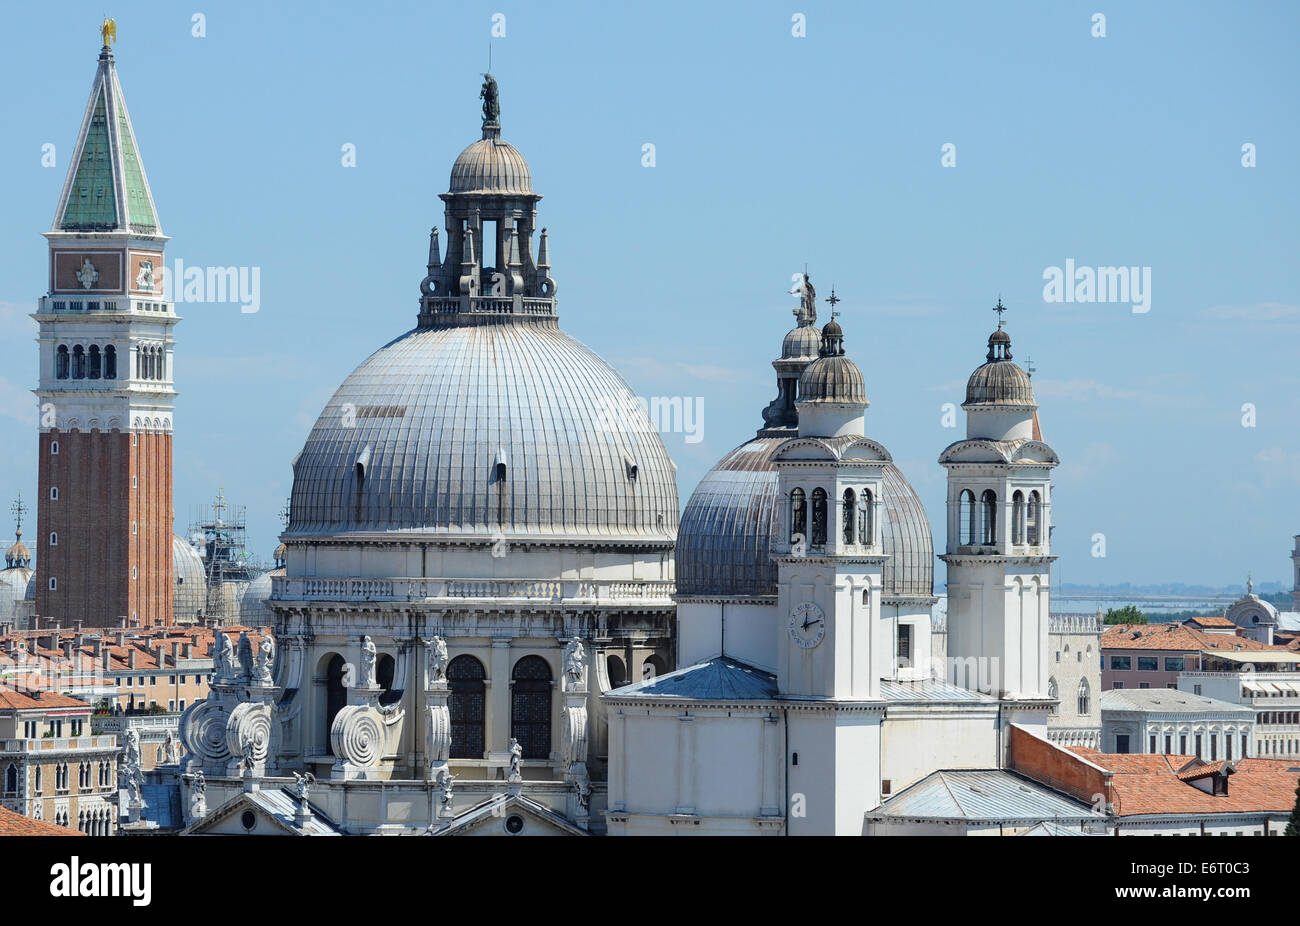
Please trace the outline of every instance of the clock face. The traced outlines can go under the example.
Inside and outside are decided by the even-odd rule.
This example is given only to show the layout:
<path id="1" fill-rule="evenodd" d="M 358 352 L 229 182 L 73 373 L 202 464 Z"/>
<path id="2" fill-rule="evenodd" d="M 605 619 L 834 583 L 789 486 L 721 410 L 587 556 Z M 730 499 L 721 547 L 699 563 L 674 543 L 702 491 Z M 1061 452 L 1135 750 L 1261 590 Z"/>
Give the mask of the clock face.
<path id="1" fill-rule="evenodd" d="M 805 602 L 795 606 L 791 612 L 789 624 L 789 633 L 793 641 L 803 649 L 813 649 L 824 639 L 826 626 L 825 615 L 821 607 L 814 602 Z"/>

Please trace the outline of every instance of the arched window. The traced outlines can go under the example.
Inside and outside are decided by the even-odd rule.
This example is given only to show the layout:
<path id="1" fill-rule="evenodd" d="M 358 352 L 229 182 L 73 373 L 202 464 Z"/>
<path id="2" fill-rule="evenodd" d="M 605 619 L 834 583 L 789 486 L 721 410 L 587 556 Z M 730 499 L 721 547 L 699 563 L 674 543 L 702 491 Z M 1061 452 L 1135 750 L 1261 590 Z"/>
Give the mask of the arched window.
<path id="1" fill-rule="evenodd" d="M 868 489 L 864 489 L 858 502 L 858 532 L 859 543 L 865 546 L 872 545 L 874 536 L 874 504 L 873 493 Z"/>
<path id="2" fill-rule="evenodd" d="M 657 677 L 667 672 L 666 663 L 659 655 L 651 655 L 645 658 L 642 668 L 642 676 L 643 680 L 648 680 Z"/>
<path id="3" fill-rule="evenodd" d="M 378 658 L 376 666 L 376 680 L 379 686 L 384 690 L 378 700 L 380 705 L 386 706 L 401 700 L 403 689 L 394 687 L 395 661 L 392 655 L 384 654 Z"/>
<path id="4" fill-rule="evenodd" d="M 1025 543 L 1025 504 L 1023 492 L 1018 490 L 1013 494 L 1012 511 L 1012 543 L 1017 545 Z"/>
<path id="5" fill-rule="evenodd" d="M 459 655 L 449 663 L 446 672 L 450 691 L 449 708 L 451 727 L 450 757 L 455 758 L 483 759 L 485 751 L 485 670 L 480 661 L 470 655 Z"/>
<path id="6" fill-rule="evenodd" d="M 56 354 L 56 379 L 65 379 L 69 378 L 70 372 L 70 361 L 68 349 L 66 345 L 59 345 Z"/>
<path id="7" fill-rule="evenodd" d="M 80 345 L 76 345 L 73 349 L 72 356 L 72 379 L 84 379 L 86 374 L 86 368 L 84 348 Z"/>
<path id="8" fill-rule="evenodd" d="M 984 491 L 981 497 L 981 521 L 982 533 L 980 541 L 982 545 L 993 545 L 997 543 L 997 496 L 993 490 L 989 489 Z"/>
<path id="9" fill-rule="evenodd" d="M 5 778 L 5 793 L 15 793 L 18 789 L 18 773 L 15 764 L 11 763 L 6 767 Z"/>
<path id="10" fill-rule="evenodd" d="M 336 715 L 347 704 L 347 690 L 344 684 L 345 660 L 340 654 L 333 654 L 328 663 L 325 674 L 325 693 L 324 740 L 327 753 L 333 756 L 333 746 L 330 731 Z"/>
<path id="11" fill-rule="evenodd" d="M 1087 679 L 1085 678 L 1080 680 L 1078 691 L 1078 714 L 1082 716 L 1090 714 L 1090 692 Z"/>
<path id="12" fill-rule="evenodd" d="M 117 359 L 115 347 L 112 345 L 107 345 L 104 349 L 104 379 L 116 379 L 117 375 Z"/>
<path id="13" fill-rule="evenodd" d="M 805 494 L 801 488 L 794 488 L 790 494 L 791 514 L 791 540 L 792 544 L 798 540 L 807 541 L 807 512 Z"/>
<path id="14" fill-rule="evenodd" d="M 627 678 L 626 669 L 623 660 L 618 656 L 610 653 L 606 658 L 606 666 L 611 688 L 618 688 L 627 684 Z"/>
<path id="15" fill-rule="evenodd" d="M 520 744 L 524 759 L 547 759 L 551 749 L 551 669 L 545 659 L 535 655 L 522 657 L 515 665 L 512 674 L 511 709 L 511 734 Z"/>
<path id="16" fill-rule="evenodd" d="M 812 497 L 812 519 L 811 544 L 815 546 L 824 546 L 827 538 L 827 492 L 820 487 L 813 490 Z"/>
<path id="17" fill-rule="evenodd" d="M 974 495 L 971 490 L 967 489 L 961 492 L 959 498 L 959 545 L 973 545 L 976 541 L 977 531 L 976 527 L 977 521 L 977 514 Z"/>
<path id="18" fill-rule="evenodd" d="M 89 349 L 89 367 L 88 378 L 93 379 L 100 379 L 102 371 L 100 348 L 96 345 L 91 345 Z"/>
<path id="19" fill-rule="evenodd" d="M 1028 545 L 1037 546 L 1040 542 L 1041 504 L 1038 491 L 1032 491 L 1029 496 L 1026 533 Z"/>
<path id="20" fill-rule="evenodd" d="M 851 488 L 844 491 L 842 516 L 843 526 L 843 541 L 845 545 L 853 545 L 856 541 L 856 494 Z"/>

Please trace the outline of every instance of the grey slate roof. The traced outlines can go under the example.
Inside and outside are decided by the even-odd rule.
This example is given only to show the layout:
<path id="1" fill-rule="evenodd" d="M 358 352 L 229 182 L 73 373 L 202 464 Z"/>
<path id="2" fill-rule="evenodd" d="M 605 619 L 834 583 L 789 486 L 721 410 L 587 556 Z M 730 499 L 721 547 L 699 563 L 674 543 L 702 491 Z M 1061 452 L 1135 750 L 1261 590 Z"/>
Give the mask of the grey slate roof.
<path id="1" fill-rule="evenodd" d="M 939 679 L 920 680 L 916 681 L 882 679 L 881 684 L 881 697 L 887 700 L 900 702 L 953 701 L 975 702 L 984 701 L 992 703 L 995 699 Z"/>
<path id="2" fill-rule="evenodd" d="M 1101 710 L 1138 711 L 1156 713 L 1193 713 L 1254 715 L 1254 708 L 1173 689 L 1113 689 L 1102 691 L 1100 698 Z"/>
<path id="3" fill-rule="evenodd" d="M 1086 836 L 1093 835 L 1049 821 L 1045 821 L 1019 834 L 1021 836 Z"/>
<path id="4" fill-rule="evenodd" d="M 970 823 L 1025 823 L 1046 821 L 1071 822 L 1098 819 L 1087 805 L 1006 770 L 938 770 L 912 785 L 866 815 L 868 820 L 906 819 L 963 821 Z"/>
<path id="5" fill-rule="evenodd" d="M 776 675 L 725 657 L 718 657 L 710 660 L 610 691 L 606 696 L 616 698 L 672 698 L 706 700 L 769 700 L 777 697 L 778 689 Z"/>

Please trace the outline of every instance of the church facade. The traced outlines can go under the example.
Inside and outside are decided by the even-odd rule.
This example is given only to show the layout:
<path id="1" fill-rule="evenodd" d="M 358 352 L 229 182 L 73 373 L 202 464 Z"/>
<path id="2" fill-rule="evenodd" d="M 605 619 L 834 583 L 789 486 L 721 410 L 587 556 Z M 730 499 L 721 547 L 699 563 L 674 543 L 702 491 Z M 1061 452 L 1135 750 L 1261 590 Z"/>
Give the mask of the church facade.
<path id="1" fill-rule="evenodd" d="M 192 708 L 182 727 L 190 757 L 185 787 L 203 781 L 204 808 L 216 808 L 243 792 L 243 780 L 312 775 L 311 802 L 344 833 L 458 832 L 472 820 L 511 835 L 552 827 L 556 816 L 582 832 L 603 830 L 607 742 L 601 693 L 635 673 L 668 671 L 673 661 L 674 551 L 679 511 L 673 462 L 626 383 L 607 363 L 560 329 L 546 228 L 538 228 L 538 200 L 525 157 L 501 138 L 498 86 L 489 75 L 483 86 L 482 134 L 452 165 L 443 225 L 432 230 L 415 326 L 368 357 L 333 395 L 294 462 L 294 483 L 284 541 L 285 574 L 271 580 L 276 674 L 268 677 L 252 652 L 229 659 L 208 700 Z"/>

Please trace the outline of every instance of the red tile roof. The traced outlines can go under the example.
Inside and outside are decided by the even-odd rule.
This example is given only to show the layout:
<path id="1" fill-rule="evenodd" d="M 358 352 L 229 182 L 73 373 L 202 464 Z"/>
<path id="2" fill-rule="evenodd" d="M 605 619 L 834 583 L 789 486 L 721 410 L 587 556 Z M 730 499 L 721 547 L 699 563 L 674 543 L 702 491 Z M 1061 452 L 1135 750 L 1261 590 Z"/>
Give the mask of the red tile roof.
<path id="1" fill-rule="evenodd" d="M 84 701 L 64 695 L 52 692 L 41 691 L 36 698 L 31 691 L 22 691 L 6 686 L 0 685 L 0 710 L 23 710 L 74 707 L 83 707 L 90 711 L 92 706 Z"/>
<path id="2" fill-rule="evenodd" d="M 1300 779 L 1300 767 L 1295 760 L 1249 758 L 1238 760 L 1228 782 L 1228 794 L 1211 796 L 1188 782 L 1211 770 L 1222 769 L 1223 762 L 1188 768 L 1193 757 L 1179 756 L 1106 754 L 1087 747 L 1072 747 L 1071 751 L 1083 758 L 1112 772 L 1115 812 L 1120 816 L 1162 814 L 1288 813 L 1294 805 L 1297 783 Z"/>
<path id="3" fill-rule="evenodd" d="M 1215 651 L 1273 651 L 1285 649 L 1279 646 L 1272 646 L 1244 637 L 1219 633 L 1206 633 L 1195 628 L 1174 623 L 1140 625 L 1113 625 L 1106 628 L 1102 634 L 1100 646 L 1104 650 L 1147 650 L 1192 652 Z"/>
<path id="4" fill-rule="evenodd" d="M 1203 617 L 1192 617 L 1183 622 L 1185 624 L 1191 624 L 1203 627 L 1236 628 L 1235 622 L 1221 616 L 1205 616 Z"/>
<path id="5" fill-rule="evenodd" d="M 81 836 L 86 835 L 77 830 L 40 820 L 33 819 L 4 808 L 0 807 L 0 837 L 19 836 Z"/>

